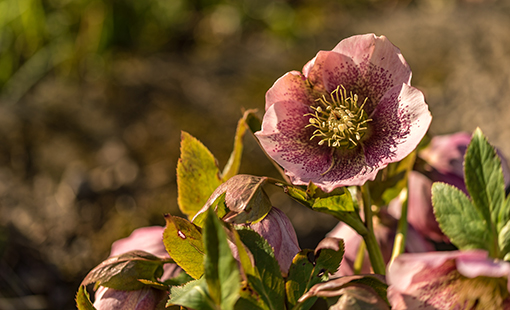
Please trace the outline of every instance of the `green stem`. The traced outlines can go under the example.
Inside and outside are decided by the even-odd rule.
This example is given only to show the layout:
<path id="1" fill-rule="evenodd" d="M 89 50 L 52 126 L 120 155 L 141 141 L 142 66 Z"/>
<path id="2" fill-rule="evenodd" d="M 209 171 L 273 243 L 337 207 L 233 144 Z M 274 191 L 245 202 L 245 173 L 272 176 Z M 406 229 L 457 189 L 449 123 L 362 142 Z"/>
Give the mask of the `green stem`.
<path id="1" fill-rule="evenodd" d="M 405 251 L 406 238 L 407 234 L 408 226 L 407 218 L 408 202 L 408 195 L 407 188 L 403 188 L 398 198 L 400 200 L 401 206 L 401 213 L 397 228 L 396 235 L 394 241 L 393 249 L 390 264 L 394 261 L 394 259 Z"/>
<path id="2" fill-rule="evenodd" d="M 361 188 L 362 195 L 363 199 L 363 207 L 365 220 L 366 234 L 361 234 L 365 242 L 368 252 L 373 271 L 378 274 L 385 275 L 386 266 L 383 258 L 382 253 L 375 236 L 374 232 L 372 214 L 372 206 L 370 193 L 367 182 Z"/>

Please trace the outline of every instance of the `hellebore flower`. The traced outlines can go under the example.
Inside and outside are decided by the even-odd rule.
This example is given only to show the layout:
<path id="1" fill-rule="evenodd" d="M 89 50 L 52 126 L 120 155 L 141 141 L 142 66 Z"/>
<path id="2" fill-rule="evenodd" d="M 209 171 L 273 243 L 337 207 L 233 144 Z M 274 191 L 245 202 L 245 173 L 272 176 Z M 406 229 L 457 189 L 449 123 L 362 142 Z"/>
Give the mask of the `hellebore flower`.
<path id="1" fill-rule="evenodd" d="M 117 290 L 101 286 L 96 292 L 94 306 L 98 310 L 119 310 L 123 309 L 132 310 L 154 310 L 158 305 L 169 293 L 154 288 L 148 287 L 139 290 L 127 291 Z M 142 250 L 162 258 L 168 258 L 169 256 L 164 246 L 162 237 L 163 235 L 164 227 L 156 226 L 145 227 L 134 230 L 129 237 L 115 241 L 112 246 L 110 257 L 119 255 L 134 250 Z M 175 276 L 182 270 L 175 264 L 164 264 L 164 272 L 161 278 L 162 282 Z"/>
<path id="2" fill-rule="evenodd" d="M 431 115 L 420 91 L 410 86 L 411 70 L 398 49 L 383 36 L 378 37 L 373 34 L 366 34 L 343 39 L 332 51 L 321 51 L 305 65 L 302 72 L 292 71 L 277 80 L 266 94 L 266 112 L 263 119 L 262 128 L 256 135 L 267 154 L 283 167 L 294 184 L 305 185 L 311 181 L 327 192 L 341 186 L 362 185 L 368 180 L 373 180 L 380 169 L 407 156 L 418 144 L 428 129 L 431 121 Z"/>
<path id="3" fill-rule="evenodd" d="M 510 284 L 508 280 L 510 273 L 510 263 L 503 261 L 490 259 L 485 251 L 477 250 L 469 251 L 435 252 L 420 254 L 403 254 L 396 258 L 388 269 L 386 279 L 389 285 L 388 292 L 388 298 L 394 310 L 411 309 L 439 310 L 446 309 L 510 309 Z"/>
<path id="4" fill-rule="evenodd" d="M 266 239 L 269 244 L 273 248 L 276 260 L 278 261 L 282 274 L 286 275 L 287 274 L 293 259 L 296 254 L 300 252 L 300 249 L 295 231 L 293 226 L 289 219 L 284 212 L 272 206 L 271 210 L 260 222 L 248 224 L 249 227 Z"/>

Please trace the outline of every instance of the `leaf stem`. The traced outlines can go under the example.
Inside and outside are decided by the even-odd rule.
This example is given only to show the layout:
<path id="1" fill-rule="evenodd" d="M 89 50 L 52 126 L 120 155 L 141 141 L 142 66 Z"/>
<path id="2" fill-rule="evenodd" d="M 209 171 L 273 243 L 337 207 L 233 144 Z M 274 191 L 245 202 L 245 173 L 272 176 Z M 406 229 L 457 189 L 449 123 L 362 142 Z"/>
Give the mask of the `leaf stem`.
<path id="1" fill-rule="evenodd" d="M 378 274 L 385 275 L 386 266 L 383 258 L 382 253 L 375 236 L 374 232 L 372 214 L 372 206 L 370 193 L 368 183 L 365 183 L 361 188 L 362 195 L 363 201 L 363 208 L 365 220 L 366 234 L 361 234 L 364 240 L 367 248 L 373 271 Z"/>

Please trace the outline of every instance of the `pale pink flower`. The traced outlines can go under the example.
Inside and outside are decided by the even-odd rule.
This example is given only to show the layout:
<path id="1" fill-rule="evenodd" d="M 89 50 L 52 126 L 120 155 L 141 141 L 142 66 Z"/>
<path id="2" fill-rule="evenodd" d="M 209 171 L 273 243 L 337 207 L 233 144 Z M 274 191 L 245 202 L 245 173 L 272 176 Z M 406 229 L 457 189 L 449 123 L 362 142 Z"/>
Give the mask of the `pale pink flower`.
<path id="1" fill-rule="evenodd" d="M 417 145 L 427 131 L 431 121 L 431 115 L 420 91 L 410 86 L 411 70 L 398 49 L 383 36 L 378 37 L 372 34 L 354 36 L 343 40 L 331 51 L 321 51 L 303 67 L 303 72 L 293 71 L 278 79 L 266 94 L 266 112 L 263 119 L 261 131 L 256 134 L 262 146 L 271 158 L 281 165 L 294 184 L 305 185 L 312 181 L 322 189 L 328 192 L 339 186 L 362 185 L 368 180 L 373 180 L 380 169 L 407 156 Z"/>
<path id="2" fill-rule="evenodd" d="M 130 310 L 154 310 L 158 305 L 169 293 L 151 287 L 147 287 L 140 290 L 126 291 L 112 289 L 101 286 L 96 292 L 94 306 L 98 310 L 119 310 L 123 309 Z M 163 243 L 163 235 L 164 227 L 156 226 L 151 227 L 145 227 L 134 230 L 129 237 L 115 241 L 112 246 L 110 257 L 118 255 L 135 250 L 142 250 L 162 258 L 170 258 Z M 175 264 L 164 264 L 164 272 L 161 278 L 162 281 L 175 277 L 182 270 Z"/>
<path id="3" fill-rule="evenodd" d="M 414 309 L 434 310 L 451 309 L 510 309 L 510 299 L 509 295 L 510 285 L 508 278 L 510 274 L 510 263 L 504 261 L 488 258 L 487 252 L 479 250 L 469 251 L 433 252 L 418 254 L 402 254 L 389 266 L 386 278 L 389 285 L 388 292 L 388 298 L 393 310 Z"/>

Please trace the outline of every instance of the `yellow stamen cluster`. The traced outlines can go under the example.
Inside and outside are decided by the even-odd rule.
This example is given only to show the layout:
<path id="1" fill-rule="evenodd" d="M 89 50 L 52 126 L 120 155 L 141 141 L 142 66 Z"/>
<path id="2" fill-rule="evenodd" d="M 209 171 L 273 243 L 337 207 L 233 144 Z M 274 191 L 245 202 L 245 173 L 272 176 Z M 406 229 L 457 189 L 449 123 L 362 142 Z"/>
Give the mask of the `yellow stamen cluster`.
<path id="1" fill-rule="evenodd" d="M 357 146 L 367 131 L 367 124 L 370 120 L 363 108 L 368 98 L 365 99 L 362 105 L 358 107 L 358 96 L 352 93 L 348 96 L 344 86 L 339 86 L 330 93 L 330 99 L 324 95 L 320 98 L 316 100 L 319 104 L 311 108 L 316 112 L 305 114 L 305 116 L 311 116 L 309 119 L 310 124 L 305 127 L 311 126 L 316 128 L 310 140 L 319 137 L 319 145 L 327 144 L 330 147 L 351 149 Z"/>

